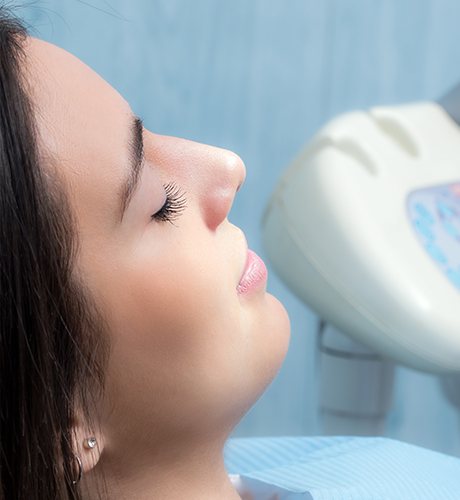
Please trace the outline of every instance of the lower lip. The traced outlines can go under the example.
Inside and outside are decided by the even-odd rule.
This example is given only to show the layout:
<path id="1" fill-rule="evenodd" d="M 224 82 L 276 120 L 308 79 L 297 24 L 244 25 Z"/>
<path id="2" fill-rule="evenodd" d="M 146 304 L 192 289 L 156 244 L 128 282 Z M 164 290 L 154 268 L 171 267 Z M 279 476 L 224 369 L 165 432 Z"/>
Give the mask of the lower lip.
<path id="1" fill-rule="evenodd" d="M 252 250 L 248 250 L 248 254 L 245 268 L 243 274 L 237 287 L 238 294 L 245 294 L 258 289 L 265 285 L 268 273 L 265 265 L 262 259 Z"/>

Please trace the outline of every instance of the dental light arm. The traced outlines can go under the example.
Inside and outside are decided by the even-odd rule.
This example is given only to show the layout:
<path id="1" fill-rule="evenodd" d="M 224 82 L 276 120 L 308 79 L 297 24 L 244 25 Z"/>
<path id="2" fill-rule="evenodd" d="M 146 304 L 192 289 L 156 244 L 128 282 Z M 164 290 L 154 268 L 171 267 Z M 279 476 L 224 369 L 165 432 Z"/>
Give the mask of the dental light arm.
<path id="1" fill-rule="evenodd" d="M 377 353 L 413 368 L 437 373 L 460 372 L 460 128 L 451 117 L 460 120 L 460 89 L 438 103 L 426 102 L 354 112 L 338 117 L 323 128 L 284 173 L 267 207 L 263 225 L 264 238 L 269 258 L 284 281 L 307 304 L 329 323 Z"/>

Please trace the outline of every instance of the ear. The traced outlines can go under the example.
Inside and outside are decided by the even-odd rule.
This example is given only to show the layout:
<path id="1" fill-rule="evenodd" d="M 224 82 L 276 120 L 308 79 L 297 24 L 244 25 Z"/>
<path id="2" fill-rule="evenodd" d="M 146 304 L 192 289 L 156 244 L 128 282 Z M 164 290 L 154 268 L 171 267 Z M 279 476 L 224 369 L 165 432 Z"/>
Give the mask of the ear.
<path id="1" fill-rule="evenodd" d="M 92 470 L 98 463 L 104 447 L 104 441 L 102 431 L 95 429 L 88 429 L 88 425 L 83 425 L 80 421 L 74 424 L 73 429 L 73 449 L 80 459 L 82 464 L 83 473 L 86 473 Z"/>

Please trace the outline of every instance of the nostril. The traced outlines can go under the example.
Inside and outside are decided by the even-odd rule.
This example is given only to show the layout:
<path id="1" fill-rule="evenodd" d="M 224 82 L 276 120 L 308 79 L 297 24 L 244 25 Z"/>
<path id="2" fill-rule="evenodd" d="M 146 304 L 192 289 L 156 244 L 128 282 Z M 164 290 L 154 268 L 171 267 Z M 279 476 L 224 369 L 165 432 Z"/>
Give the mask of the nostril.
<path id="1" fill-rule="evenodd" d="M 206 224 L 210 229 L 214 230 L 225 220 L 229 213 L 233 203 L 235 191 L 234 187 L 227 186 L 229 187 L 219 189 L 209 190 L 203 198 L 202 204 L 201 206 Z"/>

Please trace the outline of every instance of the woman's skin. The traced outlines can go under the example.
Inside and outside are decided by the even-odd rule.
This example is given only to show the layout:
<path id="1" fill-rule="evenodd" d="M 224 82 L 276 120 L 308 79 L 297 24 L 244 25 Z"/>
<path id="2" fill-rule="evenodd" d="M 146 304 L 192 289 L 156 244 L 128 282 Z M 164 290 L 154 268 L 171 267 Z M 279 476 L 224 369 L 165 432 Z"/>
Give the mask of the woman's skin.
<path id="1" fill-rule="evenodd" d="M 133 120 L 129 104 L 94 72 L 67 51 L 30 37 L 26 46 L 26 74 L 36 114 L 43 167 L 51 178 L 58 179 L 70 200 L 80 244 L 74 273 L 89 289 L 108 322 L 110 348 L 105 394 L 94 412 L 98 428 L 87 429 L 83 421 L 75 421 L 76 451 L 84 465 L 83 485 L 91 499 L 95 481 L 105 475 L 110 499 L 201 499 L 230 499 L 239 497 L 229 481 L 223 465 L 222 448 L 229 433 L 274 377 L 285 355 L 289 336 L 289 320 L 283 307 L 263 286 L 243 295 L 236 290 L 248 256 L 245 235 L 227 219 L 235 194 L 245 179 L 245 168 L 239 156 L 229 151 L 143 130 L 144 160 L 139 185 L 121 218 L 119 195 L 131 168 Z M 186 207 L 173 223 L 150 219 L 165 203 L 165 185 L 174 182 L 186 198 Z M 83 440 L 94 433 L 99 445 L 91 451 L 83 447 Z"/>

